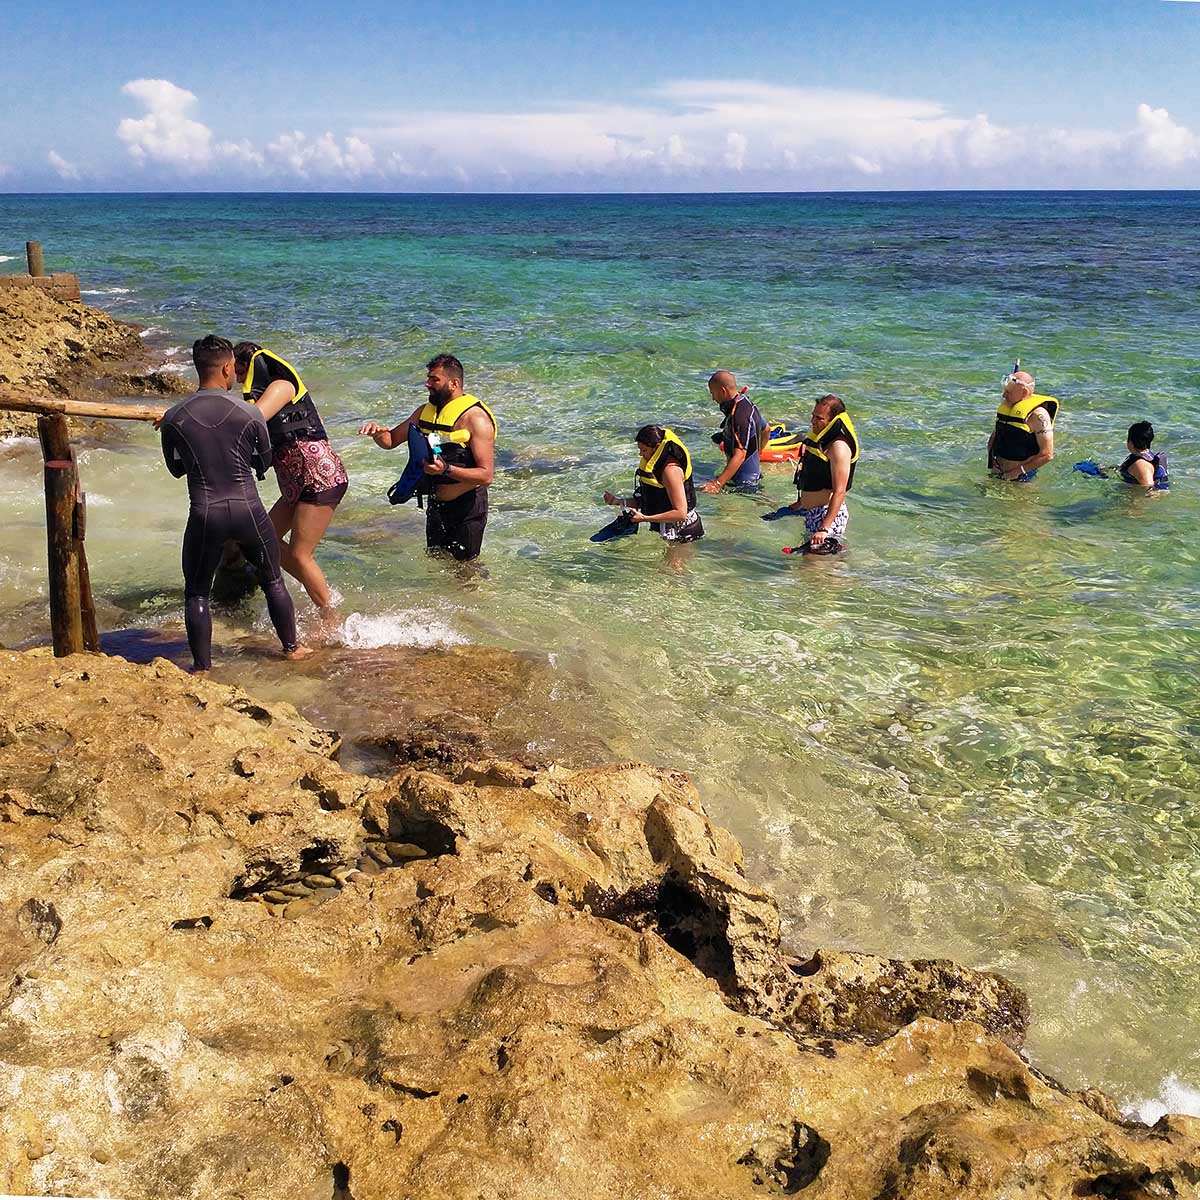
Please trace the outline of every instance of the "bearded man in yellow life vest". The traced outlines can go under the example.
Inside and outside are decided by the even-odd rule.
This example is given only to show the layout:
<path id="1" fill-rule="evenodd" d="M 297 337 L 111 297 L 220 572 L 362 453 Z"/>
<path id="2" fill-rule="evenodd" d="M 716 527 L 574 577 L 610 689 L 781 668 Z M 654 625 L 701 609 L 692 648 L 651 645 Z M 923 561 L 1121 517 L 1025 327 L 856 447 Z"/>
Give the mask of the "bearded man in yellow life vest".
<path id="1" fill-rule="evenodd" d="M 1059 409 L 1059 401 L 1053 397 L 1036 394 L 1034 378 L 1028 372 L 1017 370 L 1004 377 L 1002 401 L 997 411 L 996 425 L 988 443 L 988 468 L 1001 479 L 1026 482 L 1032 479 L 1039 468 L 1054 458 L 1053 424 Z"/>
<path id="2" fill-rule="evenodd" d="M 411 424 L 441 443 L 424 468 L 432 490 L 427 506 L 426 541 L 429 552 L 449 552 L 457 561 L 467 561 L 479 556 L 488 515 L 488 486 L 493 480 L 496 422 L 486 404 L 464 391 L 463 365 L 454 355 L 438 354 L 427 365 L 427 402 L 413 411 L 409 418 L 390 429 L 374 421 L 366 421 L 358 432 L 388 450 L 407 443 Z"/>

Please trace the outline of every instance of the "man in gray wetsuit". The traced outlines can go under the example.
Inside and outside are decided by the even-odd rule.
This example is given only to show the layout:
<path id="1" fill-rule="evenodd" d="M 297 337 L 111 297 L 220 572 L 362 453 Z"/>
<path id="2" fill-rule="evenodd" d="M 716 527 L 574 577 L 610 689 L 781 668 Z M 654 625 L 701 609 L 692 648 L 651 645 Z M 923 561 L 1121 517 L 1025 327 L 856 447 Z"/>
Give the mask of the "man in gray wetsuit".
<path id="1" fill-rule="evenodd" d="M 185 622 L 196 671 L 210 670 L 212 629 L 209 601 L 215 573 L 227 539 L 237 542 L 256 571 L 267 599 L 269 615 L 288 659 L 306 657 L 311 651 L 298 645 L 293 604 L 282 577 L 277 536 L 259 496 L 256 482 L 271 464 L 271 445 L 266 423 L 259 410 L 230 391 L 235 375 L 232 343 L 212 334 L 193 343 L 193 358 L 201 389 L 169 410 L 161 421 L 162 448 L 168 470 L 176 477 L 187 475 L 190 505 L 182 552 L 185 587 Z"/>

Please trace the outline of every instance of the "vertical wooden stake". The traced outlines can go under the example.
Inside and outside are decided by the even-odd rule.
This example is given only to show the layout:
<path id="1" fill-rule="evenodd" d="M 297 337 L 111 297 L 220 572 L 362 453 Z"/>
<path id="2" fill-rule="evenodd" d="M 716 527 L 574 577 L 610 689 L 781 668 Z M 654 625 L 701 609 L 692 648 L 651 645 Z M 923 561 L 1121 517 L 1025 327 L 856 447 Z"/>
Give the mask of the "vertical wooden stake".
<path id="1" fill-rule="evenodd" d="M 45 460 L 44 470 L 47 522 L 50 610 L 54 655 L 59 657 L 84 651 L 78 547 L 75 525 L 77 474 L 71 452 L 66 418 L 59 414 L 38 418 L 39 435 Z"/>
<path id="2" fill-rule="evenodd" d="M 31 276 L 45 276 L 42 247 L 39 241 L 27 241 L 26 245 L 28 269 Z"/>

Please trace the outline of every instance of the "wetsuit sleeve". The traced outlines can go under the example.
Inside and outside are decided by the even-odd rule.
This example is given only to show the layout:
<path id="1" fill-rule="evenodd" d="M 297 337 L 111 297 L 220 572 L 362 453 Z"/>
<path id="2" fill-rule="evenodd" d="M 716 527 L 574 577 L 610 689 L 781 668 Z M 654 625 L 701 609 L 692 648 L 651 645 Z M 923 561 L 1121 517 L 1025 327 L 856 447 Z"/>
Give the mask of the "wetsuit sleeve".
<path id="1" fill-rule="evenodd" d="M 260 480 L 264 478 L 267 470 L 272 465 L 272 451 L 268 429 L 265 421 L 260 419 L 253 422 L 251 436 L 251 465 Z"/>
<path id="2" fill-rule="evenodd" d="M 186 472 L 186 466 L 180 453 L 180 443 L 173 425 L 163 424 L 161 431 L 162 451 L 168 471 L 176 478 L 182 477 Z"/>

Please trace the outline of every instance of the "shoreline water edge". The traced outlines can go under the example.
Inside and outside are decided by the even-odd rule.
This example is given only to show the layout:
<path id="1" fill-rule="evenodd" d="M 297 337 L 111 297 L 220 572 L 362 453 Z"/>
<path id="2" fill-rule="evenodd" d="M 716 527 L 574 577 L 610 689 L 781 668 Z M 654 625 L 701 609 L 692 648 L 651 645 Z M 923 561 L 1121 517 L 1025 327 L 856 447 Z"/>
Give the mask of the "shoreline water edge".
<path id="1" fill-rule="evenodd" d="M 670 836 L 687 844 L 680 849 L 663 850 L 653 804 L 666 795 L 702 821 L 702 835 L 691 832 L 707 845 L 719 848 L 724 872 L 740 877 L 740 851 L 725 833 L 710 825 L 694 793 L 680 800 L 663 779 L 688 791 L 678 777 L 651 768 L 593 768 L 605 780 L 606 804 L 632 806 L 634 816 L 622 819 L 642 831 L 628 843 L 624 827 L 615 844 L 596 849 L 589 825 L 595 817 L 577 794 L 592 797 L 593 783 L 542 755 L 521 753 L 521 739 L 489 726 L 487 705 L 494 714 L 512 706 L 531 665 L 517 665 L 500 651 L 473 682 L 496 696 L 488 698 L 473 724 L 448 731 L 433 712 L 433 701 L 397 719 L 405 727 L 388 730 L 373 714 L 370 732 L 342 749 L 342 766 L 369 772 L 342 771 L 356 799 L 343 808 L 314 782 L 309 759 L 305 771 L 279 785 L 301 797 L 278 811 L 256 816 L 255 789 L 264 783 L 243 752 L 254 746 L 253 724 L 289 726 L 290 747 L 305 740 L 326 759 L 332 747 L 299 719 L 298 734 L 289 725 L 294 716 L 275 697 L 292 697 L 276 673 L 256 662 L 258 636 L 239 640 L 239 656 L 218 678 L 244 682 L 256 693 L 255 676 L 261 673 L 266 698 L 227 698 L 239 689 L 216 682 L 210 697 L 201 681 L 177 683 L 191 688 L 186 704 L 204 721 L 211 707 L 232 707 L 237 731 L 218 725 L 219 752 L 232 751 L 228 767 L 247 810 L 244 821 L 257 826 L 269 817 L 281 842 L 267 851 L 251 846 L 196 791 L 192 814 L 180 821 L 205 827 L 195 839 L 173 841 L 169 852 L 158 845 L 145 813 L 117 813 L 116 802 L 96 781 L 110 774 L 117 779 L 147 749 L 152 771 L 176 772 L 218 754 L 194 721 L 185 738 L 157 727 L 152 738 L 110 741 L 101 753 L 87 721 L 64 715 L 34 729 L 16 708 L 3 713 L 10 754 L 15 746 L 41 745 L 38 769 L 27 764 L 13 775 L 19 785 L 4 794 L 10 823 L 28 842 L 12 846 L 18 892 L 26 879 L 37 883 L 28 897 L 12 893 L 6 937 L 17 982 L 4 1018 L 10 1064 L 33 1088 L 32 1095 L 65 1097 L 66 1077 L 52 1067 L 49 1046 L 70 1042 L 77 1030 L 65 1014 L 74 1006 L 74 978 L 96 981 L 106 970 L 75 942 L 59 946 L 63 910 L 73 913 L 76 938 L 100 938 L 91 907 L 122 911 L 142 884 L 78 876 L 68 855 L 41 857 L 32 847 L 42 837 L 60 840 L 67 829 L 74 855 L 95 856 L 89 840 L 95 830 L 114 853 L 163 854 L 165 859 L 187 845 L 205 874 L 206 888 L 192 906 L 212 910 L 173 917 L 167 924 L 165 910 L 131 920 L 120 936 L 146 949 L 146 976 L 176 972 L 188 982 L 164 983 L 203 1000 L 223 1026 L 229 1014 L 217 1013 L 223 996 L 214 979 L 196 964 L 214 953 L 206 946 L 193 959 L 192 946 L 204 939 L 240 953 L 286 927 L 282 922 L 322 921 L 321 929 L 291 935 L 285 961 L 273 967 L 272 1002 L 289 1004 L 311 980 L 313 943 L 346 985 L 346 957 L 361 934 L 354 921 L 333 919 L 320 888 L 332 886 L 342 901 L 362 883 L 370 892 L 356 919 L 366 919 L 383 950 L 380 962 L 373 962 L 354 1005 L 324 992 L 296 1022 L 302 1028 L 278 1033 L 304 1044 L 306 1052 L 277 1061 L 266 1035 L 253 1044 L 249 1034 L 224 1028 L 217 1036 L 189 1009 L 187 1019 L 175 1020 L 169 1006 L 126 991 L 113 975 L 101 989 L 125 1008 L 125 1028 L 109 1030 L 94 1053 L 81 1043 L 73 1043 L 76 1078 L 90 1077 L 94 1089 L 71 1136 L 36 1126 L 34 1102 L 24 1105 L 3 1131 L 22 1156 L 6 1185 L 12 1188 L 107 1189 L 108 1194 L 192 1194 L 189 1190 L 225 1179 L 242 1162 L 261 1172 L 261 1195 L 271 1194 L 268 1180 L 280 1163 L 296 1159 L 289 1185 L 299 1194 L 379 1195 L 389 1172 L 403 1172 L 416 1181 L 412 1194 L 472 1195 L 469 1170 L 456 1174 L 472 1136 L 492 1146 L 506 1194 L 540 1196 L 566 1185 L 548 1160 L 524 1173 L 513 1166 L 523 1152 L 512 1139 L 512 1115 L 534 1089 L 547 1089 L 547 1080 L 535 1072 L 515 1086 L 504 1069 L 514 1061 L 511 1045 L 526 1039 L 538 1043 L 535 1055 L 540 1071 L 561 1051 L 574 1066 L 548 1076 L 561 1089 L 555 1104 L 521 1113 L 526 1126 L 540 1122 L 545 1139 L 567 1139 L 580 1132 L 579 1123 L 567 1129 L 554 1123 L 585 1120 L 588 1100 L 571 1115 L 571 1095 L 602 1087 L 590 1074 L 603 1056 L 589 1048 L 615 1038 L 623 1056 L 636 1022 L 623 1012 L 601 1042 L 588 1030 L 579 1045 L 560 1047 L 539 1041 L 562 1020 L 550 1014 L 564 993 L 555 989 L 583 987 L 588 1003 L 609 1003 L 608 974 L 618 970 L 595 948 L 608 936 L 624 937 L 608 928 L 634 929 L 640 940 L 633 962 L 644 968 L 647 954 L 680 954 L 719 1000 L 715 1016 L 697 1017 L 696 1000 L 689 998 L 677 1012 L 657 978 L 639 980 L 655 997 L 642 1003 L 642 1011 L 655 1012 L 672 1035 L 654 1042 L 653 1053 L 668 1076 L 640 1085 L 630 1083 L 622 1095 L 645 1094 L 665 1085 L 664 1110 L 628 1116 L 626 1143 L 651 1145 L 681 1136 L 673 1122 L 683 1121 L 691 1133 L 721 1111 L 719 1138 L 710 1122 L 703 1144 L 721 1145 L 722 1169 L 728 1173 L 706 1179 L 688 1177 L 676 1163 L 646 1167 L 642 1175 L 618 1165 L 617 1138 L 574 1152 L 577 1170 L 597 1172 L 594 1194 L 728 1195 L 792 1194 L 804 1188 L 806 1195 L 934 1195 L 933 1188 L 951 1189 L 946 1194 L 992 1194 L 988 1189 L 1028 1187 L 1030 1194 L 1089 1194 L 1079 1187 L 1093 1187 L 1093 1194 L 1138 1194 L 1137 1188 L 1196 1188 L 1197 1128 L 1188 1118 L 1166 1118 L 1148 1135 L 1097 1090 L 1070 1091 L 1030 1068 L 1015 1053 L 1023 1044 L 1026 1002 L 998 977 L 954 967 L 946 962 L 904 964 L 877 956 L 807 948 L 799 959 L 779 948 L 778 917 L 731 913 L 728 898 L 698 897 L 709 872 L 716 869 L 690 860 L 698 846 L 673 829 Z M 459 908 L 457 862 L 445 878 L 438 878 L 478 832 L 457 828 L 449 821 L 435 829 L 444 812 L 438 805 L 457 804 L 455 820 L 468 821 L 483 789 L 521 789 L 554 795 L 558 835 L 580 840 L 605 863 L 604 872 L 588 864 L 586 878 L 572 878 L 570 899 L 556 874 L 552 879 L 519 875 L 505 885 L 503 904 L 492 893 L 452 917 L 446 912 Z M 82 689 L 76 696 L 91 695 L 84 686 L 90 673 L 107 696 L 128 690 L 126 715 L 155 713 L 153 692 L 173 690 L 177 674 L 163 662 L 148 662 L 158 648 L 180 661 L 179 644 L 156 632 L 139 645 L 127 613 L 119 614 L 123 639 L 110 639 L 107 645 L 137 661 L 99 660 L 93 671 L 72 659 L 69 665 L 48 660 L 39 650 L 5 660 L 4 677 L 28 700 L 45 690 Z M 178 371 L 149 371 L 155 356 L 138 333 L 105 327 L 99 335 L 111 348 L 88 358 L 86 351 L 73 351 L 76 361 L 40 375 L 40 381 L 60 394 L 172 395 L 187 390 Z M 473 987 L 486 977 L 471 974 L 486 959 L 489 990 L 503 984 L 502 991 L 517 998 L 493 1027 L 474 991 L 469 1001 L 455 994 L 443 1011 L 427 998 L 449 988 L 443 976 L 400 980 L 398 942 L 388 945 L 388 931 L 397 920 L 413 932 L 404 952 L 414 961 L 445 954 L 454 971 L 471 976 Z M 743 1087 L 757 1070 L 771 1082 L 755 1079 L 752 1090 L 760 1103 L 766 1092 L 783 1085 L 812 1097 L 828 1086 L 829 1096 L 860 1087 L 864 1094 L 888 1097 L 879 1152 L 870 1154 L 850 1133 L 852 1105 L 840 1107 L 832 1098 L 806 1110 L 803 1105 L 760 1109 L 748 1117 Z M 190 1148 L 178 1157 L 178 1177 L 170 1177 L 166 1147 L 179 1137 L 184 1111 L 197 1097 L 189 1090 L 200 1059 L 212 1050 L 226 1061 L 204 1058 L 232 1088 L 221 1100 L 214 1098 L 212 1121 L 226 1129 L 231 1149 Z M 466 1122 L 470 1097 L 479 1092 L 482 1045 L 472 1045 L 470 1071 L 458 1078 L 444 1072 L 437 1064 L 443 1054 L 453 1058 L 454 1031 L 471 1027 L 497 1037 L 495 1080 L 488 1080 L 490 1110 Z M 272 1136 L 282 1140 L 263 1149 L 253 1148 L 254 1128 L 229 1115 L 262 1083 L 264 1097 L 300 1082 L 300 1094 L 279 1103 L 287 1118 L 271 1117 Z M 480 820 L 488 825 L 488 839 L 472 847 L 479 863 L 468 870 L 473 886 L 489 868 L 502 877 L 514 868 L 497 843 L 511 815 L 489 790 L 482 807 L 499 806 Z M 769 1067 L 754 1055 L 734 1072 L 723 1039 L 729 1014 L 762 1023 L 744 1027 L 735 1037 L 767 1038 L 777 1055 Z M 699 1055 L 691 1028 L 684 1038 L 676 1021 L 716 1023 L 724 1073 L 686 1071 L 690 1055 Z M 367 1010 L 389 1010 L 394 987 L 415 1004 L 393 1018 L 408 1033 L 437 1010 L 438 1016 L 414 1034 L 414 1046 L 399 1046 L 394 1028 L 385 1035 L 372 1025 Z M 542 943 L 545 905 L 588 923 L 587 951 L 557 945 L 558 928 Z M 839 1068 L 807 1076 L 810 1065 L 780 1065 L 813 1053 L 833 1063 L 849 1054 L 864 1078 L 835 1078 Z M 440 661 L 455 661 L 456 669 L 488 650 L 474 645 L 469 653 L 433 644 L 423 649 L 423 670 L 438 674 Z M 299 828 L 322 813 L 344 813 L 347 828 L 333 848 L 310 829 Z M 1011 1151 L 997 1147 L 991 1124 L 1016 1121 L 1029 1130 L 1039 1149 L 1017 1141 Z M 493 957 L 491 947 L 477 963 L 475 937 L 492 936 L 494 921 L 513 932 Z M 892 1094 L 894 1070 L 910 1081 L 929 1071 L 941 1080 L 937 1086 Z M 750 983 L 737 980 L 740 955 L 775 963 Z M 128 1128 L 86 1114 L 105 1091 Z M 607 1063 L 603 1089 L 637 1078 L 634 1065 Z M 391 798 L 382 814 L 371 809 L 367 795 L 389 788 L 408 797 L 398 810 Z M 343 1042 L 320 1054 L 316 1030 L 331 1021 Z M 652 866 L 615 872 L 609 857 L 647 855 Z M 400 874 L 417 868 L 436 881 L 405 880 L 403 898 L 386 890 Z M 194 935 L 186 953 L 156 962 L 154 955 L 185 935 Z M 244 927 L 241 911 L 230 906 L 251 903 L 271 925 Z M 607 739 L 598 736 L 575 760 L 601 763 Z M 56 1007 L 63 1010 L 62 1025 L 39 1041 L 38 1025 Z M 416 656 L 389 651 L 385 669 L 413 670 Z M 264 773 L 279 782 L 297 763 L 284 764 L 293 751 L 279 747 L 280 763 Z M 309 1123 L 297 1142 L 285 1128 L 303 1109 Z M 523 939 L 541 947 L 549 956 L 533 965 L 520 946 Z M 113 431 L 102 427 L 82 431 L 87 444 L 102 445 Z M 1086 1127 L 1088 1144 L 1052 1131 L 1057 1122 L 1078 1132 Z M 154 1130 L 145 1148 L 135 1150 L 132 1130 L 143 1119 L 142 1134 Z M 394 1150 L 404 1139 L 399 1129 L 419 1130 L 420 1145 Z M 371 1127 L 372 1118 L 382 1112 L 378 1096 L 390 1097 L 395 1110 Z M 384 780 L 380 776 L 406 762 L 423 769 Z M 959 1057 L 962 1045 L 986 1046 L 984 1058 Z M 389 856 L 388 844 L 409 845 L 413 858 Z M 772 1129 L 769 1138 L 744 1140 L 749 1127 Z M 3 428 L 3 436 L 28 436 L 32 419 L 19 428 Z M 456 926 L 442 933 L 430 933 L 426 923 L 449 922 Z M 241 857 L 240 876 L 228 879 L 229 861 Z M 214 891 L 214 855 L 225 873 Z M 509 1127 L 501 1131 L 496 1114 L 504 1105 Z M 746 922 L 733 933 L 713 922 Z M 532 687 L 521 694 L 515 705 L 531 704 Z M 0 386 L 31 386 L 32 375 Z M 55 323 L 62 315 L 40 314 L 34 320 Z M 157 898 L 165 903 L 166 891 L 156 874 Z M 976 1033 L 964 1021 L 982 1021 L 985 1033 Z M 110 1141 L 92 1158 L 88 1145 Z M 317 812 L 300 813 L 316 795 Z M 365 665 L 347 660 L 349 672 L 361 671 Z M 116 955 L 129 968 L 131 949 Z M 77 752 L 87 767 L 69 765 Z M 87 337 L 72 333 L 71 340 L 86 345 Z M 789 999 L 766 1001 L 762 997 L 786 994 Z M 726 942 L 736 966 L 731 968 L 724 949 Z M 650 1047 L 637 1047 L 638 1064 Z M 807 985 L 797 980 L 816 979 L 805 999 Z M 588 958 L 590 976 L 578 958 Z M 655 792 L 648 804 L 641 791 Z"/>

